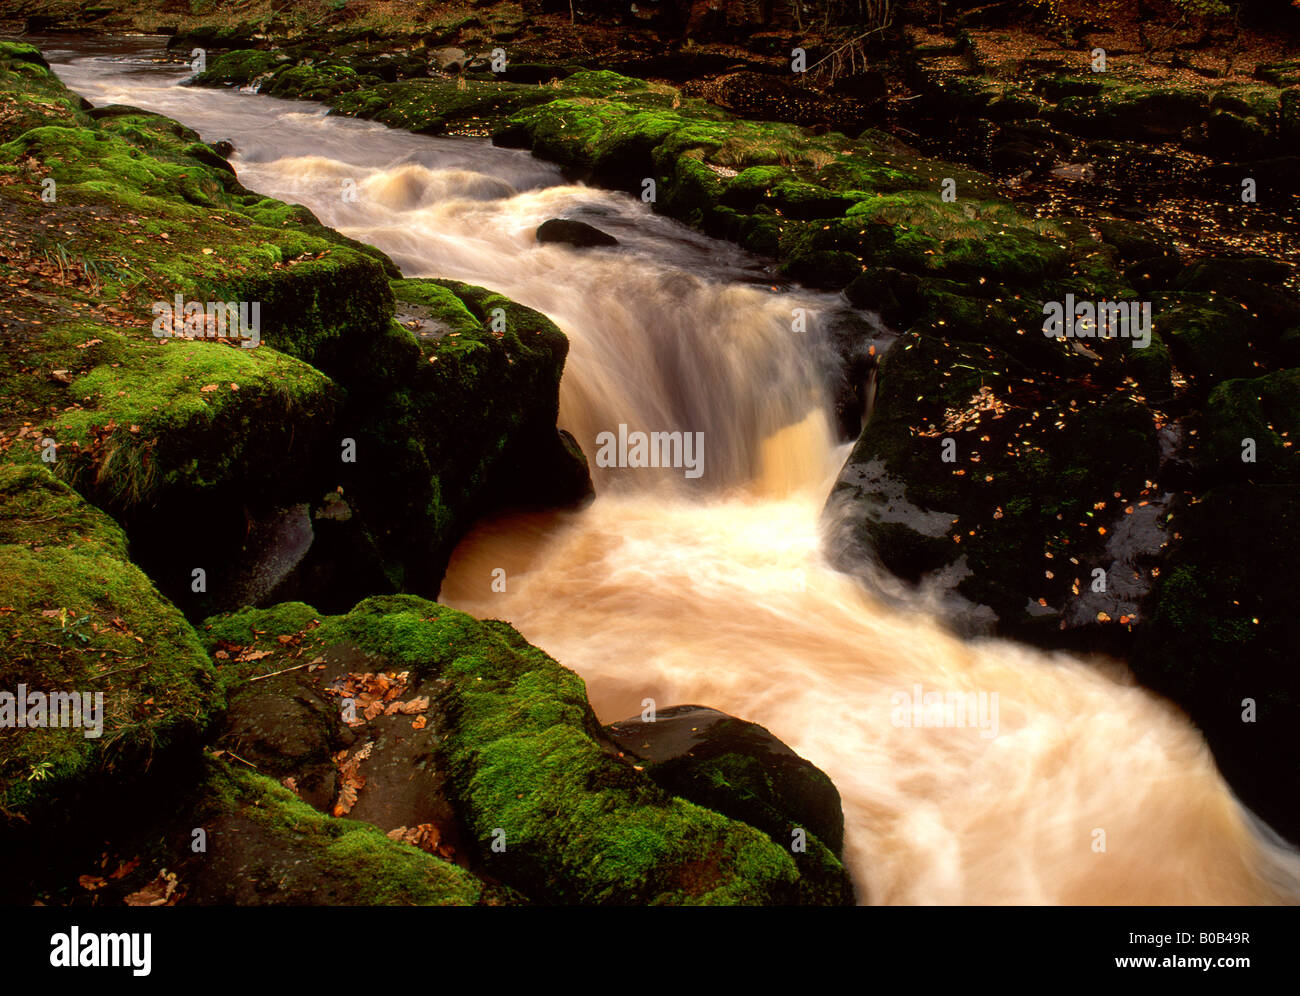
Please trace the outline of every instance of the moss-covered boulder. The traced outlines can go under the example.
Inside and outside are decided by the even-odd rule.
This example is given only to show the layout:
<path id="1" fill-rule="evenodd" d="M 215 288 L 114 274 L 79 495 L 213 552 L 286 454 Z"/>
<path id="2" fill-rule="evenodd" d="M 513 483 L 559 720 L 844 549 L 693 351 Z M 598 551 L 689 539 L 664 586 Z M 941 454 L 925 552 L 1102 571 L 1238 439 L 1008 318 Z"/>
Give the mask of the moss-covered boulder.
<path id="1" fill-rule="evenodd" d="M 198 497 L 211 490 L 227 498 L 238 488 L 271 488 L 283 465 L 311 447 L 321 421 L 332 419 L 342 395 L 335 384 L 312 367 L 270 349 L 238 349 L 195 340 L 155 338 L 140 331 L 89 322 L 65 322 L 35 333 L 8 358 L 0 397 L 14 406 L 42 399 L 54 411 L 34 433 L 8 447 L 10 460 L 35 463 L 52 448 L 52 469 L 80 490 L 117 509 L 154 504 L 160 497 L 186 493 Z"/>
<path id="2" fill-rule="evenodd" d="M 29 44 L 10 41 L 0 41 L 0 98 L 4 106 L 4 113 L 0 115 L 0 142 L 6 142 L 28 130 L 44 125 L 79 125 L 88 123 L 85 101 L 65 88 L 52 73 L 38 49 Z"/>
<path id="3" fill-rule="evenodd" d="M 368 599 L 345 615 L 325 618 L 304 605 L 247 611 L 209 620 L 202 633 L 232 690 L 250 677 L 321 659 L 324 670 L 297 674 L 295 681 L 329 683 L 369 680 L 383 674 L 414 698 L 425 721 L 413 724 L 409 716 L 360 696 L 354 700 L 362 718 L 347 728 L 359 766 L 347 777 L 365 776 L 373 759 L 391 758 L 389 739 L 427 736 L 432 762 L 407 774 L 429 788 L 440 776 L 465 833 L 456 857 L 478 874 L 501 880 L 531 900 L 550 903 L 746 904 L 845 901 L 848 894 L 811 886 L 837 864 L 824 848 L 801 853 L 779 845 L 754 827 L 671 795 L 617 751 L 602 731 L 587 702 L 583 682 L 501 622 L 479 622 L 462 613 L 409 596 Z M 366 780 L 346 805 L 360 808 L 373 784 Z M 397 725 L 370 728 L 396 714 Z M 377 772 L 375 785 L 397 785 Z"/>
<path id="4" fill-rule="evenodd" d="M 827 776 L 763 728 L 712 709 L 695 706 L 680 706 L 658 711 L 650 722 L 638 716 L 604 728 L 624 753 L 642 761 L 654 782 L 673 794 L 754 826 L 782 847 L 796 847 L 818 857 L 823 868 L 815 871 L 803 857 L 803 877 L 809 901 L 835 904 L 846 901 L 853 893 L 839 858 L 843 847 L 844 823 L 839 794 Z"/>
<path id="5" fill-rule="evenodd" d="M 56 455 L 53 471 L 114 513 L 135 541 L 134 554 L 173 600 L 194 618 L 251 600 L 307 596 L 344 609 L 366 594 L 411 589 L 435 595 L 449 552 L 474 516 L 500 502 L 576 501 L 591 491 L 584 460 L 572 440 L 557 433 L 558 385 L 568 343 L 543 317 L 486 290 L 406 287 L 403 309 L 447 312 L 464 327 L 415 333 L 395 320 L 394 266 L 382 253 L 322 226 L 310 211 L 252 193 L 240 184 L 229 163 L 184 125 L 135 108 L 114 106 L 83 113 L 58 79 L 22 46 L 0 49 L 0 119 L 31 125 L 6 142 L 0 173 L 0 214 L 33 234 L 0 262 L 0 277 L 31 285 L 15 315 L 22 333 L 0 361 L 0 450 L 19 463 Z M 196 305 L 205 313 L 177 334 L 182 309 Z"/>
<path id="6" fill-rule="evenodd" d="M 1205 733 L 1222 771 L 1244 803 L 1291 840 L 1300 840 L 1300 822 L 1293 802 L 1300 789 L 1300 752 L 1296 747 L 1295 717 L 1300 706 L 1300 680 L 1296 677 L 1294 592 L 1300 583 L 1300 515 L 1293 495 L 1298 481 L 1293 472 L 1285 484 L 1236 482 L 1207 491 L 1175 518 L 1172 527 L 1178 540 L 1161 575 L 1152 618 L 1143 628 L 1131 662 L 1140 681 L 1180 703 Z"/>
<path id="7" fill-rule="evenodd" d="M 488 884 L 464 868 L 360 821 L 330 817 L 314 809 L 279 782 L 234 763 L 212 762 L 195 796 L 197 803 L 186 822 L 204 831 L 206 851 L 196 854 L 185 845 L 192 842 L 192 832 L 181 836 L 173 869 L 184 889 L 181 903 L 189 905 L 403 905 L 501 905 L 519 901 L 508 889 Z"/>
<path id="8" fill-rule="evenodd" d="M 781 259 L 785 276 L 816 286 L 837 290 L 858 276 L 867 265 L 882 265 L 958 278 L 983 278 L 992 285 L 1023 285 L 1063 274 L 1076 253 L 1050 225 L 1033 222 L 1005 200 L 990 179 L 958 166 L 927 159 L 888 136 L 870 131 L 854 139 L 835 132 L 823 135 L 784 121 L 753 121 L 665 86 L 606 71 L 578 71 L 540 87 L 489 79 L 409 79 L 372 86 L 321 75 L 323 63 L 277 68 L 266 85 L 283 95 L 302 91 L 296 84 L 278 92 L 279 81 L 311 76 L 335 111 L 370 118 L 418 132 L 490 133 L 498 144 L 530 148 L 537 156 L 560 163 L 572 176 L 643 194 L 654 181 L 653 207 L 704 231 Z M 215 62 L 199 82 L 238 81 L 244 62 L 259 59 L 232 52 L 229 63 Z M 940 194 L 951 183 L 957 199 Z"/>
<path id="9" fill-rule="evenodd" d="M 93 823 L 106 834 L 140 794 L 172 792 L 198 759 L 201 739 L 224 703 L 208 658 L 185 619 L 129 559 L 125 534 L 109 518 L 40 466 L 1 466 L 0 471 L 0 585 L 4 623 L 0 652 L 0 833 L 6 853 L 26 854 L 36 844 L 56 850 L 51 841 L 79 854 L 89 845 L 82 830 Z M 24 726 L 17 724 L 26 692 Z M 79 844 L 65 838 L 76 831 Z"/>
<path id="10" fill-rule="evenodd" d="M 913 332 L 898 339 L 882 361 L 876 406 L 827 503 L 841 530 L 840 559 L 848 568 L 865 553 L 901 577 L 917 582 L 928 576 L 955 596 L 968 624 L 982 629 L 995 621 L 999 629 L 1051 644 L 1063 630 L 1084 627 L 1104 643 L 1132 625 L 1143 592 L 1129 593 L 1116 605 L 1084 611 L 1096 570 L 1107 577 L 1128 554 L 1115 545 L 1115 532 L 1135 507 L 1152 501 L 1159 454 L 1152 413 L 1135 399 L 1082 378 L 1076 381 L 1035 373 L 1013 355 L 993 347 Z"/>
<path id="11" fill-rule="evenodd" d="M 1163 343 L 1167 345 L 1172 361 L 1188 378 L 1197 390 L 1206 393 L 1219 381 L 1256 375 L 1266 369 L 1267 359 L 1265 338 L 1269 333 L 1241 302 L 1212 294 L 1187 293 L 1175 295 L 1160 295 L 1155 303 L 1155 323 Z"/>
<path id="12" fill-rule="evenodd" d="M 356 462 L 340 466 L 337 481 L 350 501 L 368 513 L 371 535 L 392 564 L 403 566 L 395 588 L 436 592 L 452 548 L 473 516 L 503 505 L 542 507 L 583 501 L 592 491 L 585 459 L 572 440 L 557 431 L 558 391 L 569 342 L 560 330 L 544 316 L 487 289 L 447 280 L 410 279 L 392 282 L 401 321 L 391 323 L 389 335 L 401 350 L 384 380 L 372 390 L 357 392 L 340 420 L 356 443 Z M 337 610 L 347 596 L 342 593 L 325 607 Z"/>
<path id="13" fill-rule="evenodd" d="M 1300 481 L 1300 454 L 1296 451 L 1295 442 L 1300 436 L 1300 370 L 1290 369 L 1255 378 L 1228 380 L 1218 385 L 1209 396 L 1201 423 L 1201 438 L 1196 455 L 1212 478 L 1219 481 L 1249 479 L 1256 482 L 1290 486 Z"/>
<path id="14" fill-rule="evenodd" d="M 191 82 L 198 85 L 206 85 L 212 83 L 246 86 L 253 85 L 262 77 L 270 75 L 273 70 L 290 61 L 289 57 L 280 53 L 250 49 L 241 49 L 222 53 L 211 58 L 206 69 L 194 77 Z"/>

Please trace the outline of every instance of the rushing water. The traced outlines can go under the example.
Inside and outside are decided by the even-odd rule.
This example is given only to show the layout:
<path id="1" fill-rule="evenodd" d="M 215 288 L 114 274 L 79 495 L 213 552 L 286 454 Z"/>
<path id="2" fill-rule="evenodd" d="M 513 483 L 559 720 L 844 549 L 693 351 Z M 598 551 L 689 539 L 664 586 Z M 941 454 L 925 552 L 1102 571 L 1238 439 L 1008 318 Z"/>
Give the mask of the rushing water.
<path id="1" fill-rule="evenodd" d="M 62 78 L 96 104 L 128 103 L 165 113 L 197 129 L 207 141 L 232 140 L 240 179 L 251 189 L 309 206 L 324 222 L 387 251 L 408 276 L 442 275 L 490 286 L 553 317 L 573 343 L 562 386 L 560 421 L 594 458 L 598 432 L 619 430 L 703 432 L 705 474 L 693 482 L 680 470 L 593 468 L 599 497 L 579 513 L 515 516 L 483 523 L 459 546 L 442 599 L 477 615 L 502 618 L 585 678 L 596 713 L 605 723 L 641 712 L 643 702 L 707 704 L 762 724 L 830 775 L 844 798 L 847 861 L 862 896 L 878 903 L 1089 903 L 1118 904 L 1295 902 L 1300 861 L 1238 804 L 1219 775 L 1201 737 L 1180 712 L 1134 684 L 1122 669 L 997 641 L 965 642 L 949 634 L 924 606 L 886 605 L 824 563 L 822 505 L 845 450 L 828 431 L 816 332 L 791 333 L 793 308 L 820 315 L 839 305 L 828 297 L 770 287 L 760 262 L 660 217 L 629 197 L 564 183 L 554 167 L 477 141 L 424 138 L 326 114 L 318 105 L 176 86 L 181 73 L 82 49 L 48 52 Z M 893 698 L 916 689 L 997 694 L 996 728 L 897 726 Z M 620 248 L 582 251 L 536 244 L 532 233 L 543 219 L 581 217 L 621 239 Z M 492 590 L 497 568 L 505 570 L 506 592 Z"/>

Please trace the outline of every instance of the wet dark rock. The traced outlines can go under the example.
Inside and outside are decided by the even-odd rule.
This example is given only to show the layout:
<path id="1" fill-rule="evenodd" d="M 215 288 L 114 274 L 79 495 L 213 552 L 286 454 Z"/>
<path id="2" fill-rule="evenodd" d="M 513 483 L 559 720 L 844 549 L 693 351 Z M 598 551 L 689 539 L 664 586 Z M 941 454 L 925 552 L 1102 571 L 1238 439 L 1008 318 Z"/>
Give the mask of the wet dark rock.
<path id="1" fill-rule="evenodd" d="M 444 72 L 456 74 L 460 72 L 467 66 L 469 59 L 467 53 L 461 48 L 449 47 L 436 50 L 430 53 L 430 59 L 433 65 Z"/>
<path id="2" fill-rule="evenodd" d="M 845 296 L 855 307 L 876 311 L 887 325 L 896 329 L 906 329 L 924 310 L 925 305 L 920 293 L 921 279 L 915 275 L 891 267 L 870 267 L 854 278 L 844 289 Z"/>
<path id="3" fill-rule="evenodd" d="M 857 437 L 868 409 L 877 360 L 877 343 L 887 332 L 867 316 L 846 308 L 838 308 L 823 314 L 821 323 L 826 349 L 825 365 L 828 395 L 832 398 L 840 437 L 847 440 Z"/>
<path id="4" fill-rule="evenodd" d="M 293 778 L 301 797 L 318 810 L 327 811 L 339 791 L 331 754 L 352 742 L 353 737 L 341 737 L 335 718 L 336 708 L 324 698 L 312 684 L 300 681 L 291 674 L 248 685 L 232 699 L 216 744 L 262 773 L 279 779 Z"/>
<path id="5" fill-rule="evenodd" d="M 1159 449 L 1151 412 L 1131 400 L 1096 388 L 1081 372 L 1095 378 L 1108 362 L 1131 362 L 1115 353 L 1116 339 L 1105 344 L 1109 357 L 1096 360 L 1063 352 L 1058 375 L 1039 374 L 1028 384 L 1022 356 L 1010 338 L 981 345 L 978 322 L 963 330 L 950 302 L 939 312 L 946 324 L 937 328 L 927 319 L 892 345 L 881 364 L 879 397 L 873 414 L 838 479 L 826 507 L 836 534 L 829 547 L 837 564 L 879 587 L 876 564 L 908 582 L 922 583 L 946 597 L 954 626 L 972 632 L 997 630 L 1048 644 L 1079 638 L 1106 640 L 1126 635 L 1118 625 L 1106 634 L 1067 609 L 1097 568 L 1108 571 L 1119 557 L 1108 545 L 1127 504 L 1138 500 L 1158 467 Z M 1034 457 L 1025 458 L 1025 445 L 1033 439 Z M 1073 620 L 1091 632 L 1072 634 Z M 1072 367 L 1080 371 L 1078 382 L 1066 378 Z M 1087 428 L 1105 425 L 1104 434 Z"/>
<path id="6" fill-rule="evenodd" d="M 537 229 L 536 236 L 539 243 L 562 243 L 581 248 L 604 246 L 614 246 L 619 244 L 617 239 L 584 222 L 571 219 L 548 219 Z"/>
<path id="7" fill-rule="evenodd" d="M 816 841 L 837 857 L 843 848 L 844 823 L 839 794 L 827 776 L 762 727 L 707 707 L 684 705 L 658 711 L 652 723 L 636 717 L 606 726 L 605 732 L 623 752 L 643 762 L 650 777 L 669 792 L 760 829 L 779 845 L 789 848 L 796 829 L 806 830 L 810 846 L 806 855 L 795 854 L 797 860 L 816 857 Z M 852 892 L 841 870 L 836 875 L 835 863 L 823 861 L 819 887 L 848 900 Z"/>
<path id="8" fill-rule="evenodd" d="M 1279 331 L 1300 322 L 1300 297 L 1282 286 L 1292 270 L 1286 262 L 1264 257 L 1233 257 L 1221 256 L 1195 260 L 1179 273 L 1173 284 L 1174 289 L 1229 295 L 1247 306 L 1248 310 Z"/>
<path id="9" fill-rule="evenodd" d="M 816 249 L 788 260 L 781 268 L 782 275 L 811 287 L 828 290 L 839 290 L 862 272 L 862 263 L 852 252 L 829 249 Z"/>
<path id="10" fill-rule="evenodd" d="M 637 717 L 611 724 L 604 729 L 624 752 L 646 762 L 652 778 L 677 794 L 749 822 L 776 836 L 791 820 L 813 832 L 838 855 L 843 845 L 843 816 L 838 792 L 824 774 L 764 728 L 708 707 L 682 705 L 658 711 L 652 724 Z"/>
<path id="11" fill-rule="evenodd" d="M 1131 662 L 1139 681 L 1182 704 L 1206 735 L 1220 769 L 1244 803 L 1294 843 L 1300 840 L 1300 816 L 1293 802 L 1300 791 L 1300 754 L 1295 747 L 1295 717 L 1300 709 L 1300 690 L 1295 679 L 1294 593 L 1300 585 L 1300 514 L 1290 493 L 1298 481 L 1293 473 L 1286 488 L 1242 481 L 1211 490 L 1176 518 L 1174 525 L 1182 537 L 1162 573 L 1153 617 L 1143 628 Z M 1295 431 L 1294 407 L 1286 420 Z"/>
<path id="12" fill-rule="evenodd" d="M 288 788 L 241 765 L 212 762 L 184 817 L 173 822 L 161 836 L 168 863 L 183 886 L 179 899 L 186 905 L 324 906 L 415 905 L 502 905 L 523 902 L 518 894 L 463 867 L 386 835 L 382 829 L 356 820 L 332 818 L 309 807 Z M 203 831 L 204 849 L 194 854 L 194 827 Z"/>

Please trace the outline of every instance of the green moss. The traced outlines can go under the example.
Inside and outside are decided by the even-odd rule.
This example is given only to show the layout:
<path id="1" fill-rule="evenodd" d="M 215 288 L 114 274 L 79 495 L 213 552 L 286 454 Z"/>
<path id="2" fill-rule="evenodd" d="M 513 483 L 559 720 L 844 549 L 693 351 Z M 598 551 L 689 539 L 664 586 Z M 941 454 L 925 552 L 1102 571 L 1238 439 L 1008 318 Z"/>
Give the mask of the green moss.
<path id="1" fill-rule="evenodd" d="M 285 63 L 286 57 L 280 53 L 246 49 L 217 54 L 210 59 L 206 70 L 194 78 L 193 82 L 198 85 L 208 85 L 214 83 L 226 83 L 239 86 L 250 86 L 260 77 L 267 75 Z"/>
<path id="2" fill-rule="evenodd" d="M 822 287 L 861 272 L 847 258 L 824 253 L 847 253 L 885 265 L 985 277 L 1000 282 L 1025 283 L 1062 271 L 1068 254 L 1052 226 L 1025 218 L 998 194 L 991 180 L 958 167 L 897 153 L 895 143 L 874 134 L 852 139 L 835 133 L 817 137 L 794 125 L 740 119 L 669 88 L 607 72 L 581 72 L 543 87 L 488 80 L 413 80 L 357 89 L 349 82 L 336 84 L 328 98 L 334 109 L 416 131 L 491 131 L 501 144 L 529 147 L 536 154 L 608 185 L 640 192 L 643 180 L 653 177 L 658 187 L 655 208 L 692 225 L 787 261 L 786 273 L 802 280 L 819 273 Z M 838 244 L 824 244 L 817 221 L 847 215 L 859 226 L 858 237 L 873 223 L 894 228 L 893 237 L 882 243 L 879 231 L 863 241 L 843 232 Z M 960 202 L 940 201 L 940 184 L 950 178 L 958 182 Z M 772 223 L 756 217 L 763 208 L 779 219 L 775 240 Z"/>
<path id="3" fill-rule="evenodd" d="M 259 883 L 257 902 L 266 904 L 363 905 L 473 905 L 500 902 L 505 896 L 499 888 L 491 889 L 465 869 L 385 836 L 378 828 L 362 823 L 325 816 L 267 777 L 212 761 L 199 795 L 203 801 L 194 816 L 199 825 L 212 826 L 225 849 L 244 848 L 236 874 L 246 882 Z M 220 839 L 224 833 L 238 832 L 239 839 L 228 843 Z M 256 835 L 251 848 L 246 838 Z"/>
<path id="4" fill-rule="evenodd" d="M 1293 443 L 1300 436 L 1300 370 L 1285 370 L 1258 378 L 1228 380 L 1215 387 L 1207 400 L 1201 442 L 1203 458 L 1218 474 L 1232 478 L 1248 478 L 1261 482 L 1300 484 L 1300 457 Z M 1243 461 L 1246 439 L 1254 440 L 1253 462 Z"/>
<path id="5" fill-rule="evenodd" d="M 191 492 L 224 486 L 257 473 L 279 473 L 274 464 L 302 443 L 314 436 L 313 420 L 331 416 L 337 405 L 337 388 L 316 370 L 267 348 L 243 349 L 197 340 L 160 339 L 89 323 L 68 323 L 45 330 L 34 343 L 45 359 L 76 372 L 60 391 L 59 414 L 50 416 L 40 436 L 10 452 L 23 462 L 40 460 L 45 437 L 55 441 L 58 475 L 120 507 L 148 502 L 160 493 L 181 489 Z M 23 376 L 6 387 L 16 398 L 30 396 Z M 29 379 L 49 379 L 42 372 Z"/>
<path id="6" fill-rule="evenodd" d="M 54 546 L 71 547 L 88 544 L 124 560 L 128 557 L 126 536 L 114 521 L 83 499 L 67 485 L 57 479 L 42 465 L 0 465 L 0 545 L 20 545 L 30 549 Z"/>
<path id="7" fill-rule="evenodd" d="M 35 127 L 50 125 L 86 125 L 90 120 L 82 106 L 84 102 L 61 85 L 35 47 L 24 43 L 0 42 L 0 142 L 6 142 Z"/>
<path id="8" fill-rule="evenodd" d="M 411 671 L 415 681 L 437 677 L 447 684 L 440 707 L 451 719 L 442 747 L 460 814 L 466 821 L 485 871 L 539 901 L 594 903 L 763 903 L 800 901 L 799 873 L 793 857 L 754 829 L 666 794 L 642 773 L 607 753 L 596 740 L 600 727 L 591 711 L 581 679 L 529 644 L 505 623 L 485 622 L 410 595 L 366 599 L 345 616 L 326 617 L 305 636 L 310 647 L 349 645 L 365 651 L 380 666 Z M 214 647 L 218 640 L 274 639 L 273 629 L 309 623 L 307 606 L 277 609 L 277 616 L 249 611 L 210 621 L 204 635 Z M 504 842 L 505 851 L 493 850 L 493 841 Z"/>
<path id="9" fill-rule="evenodd" d="M 327 99 L 334 94 L 351 90 L 361 86 L 361 81 L 355 70 L 348 66 L 336 63 L 315 63 L 286 67 L 275 73 L 264 87 L 265 92 L 274 97 L 319 100 Z"/>
<path id="10" fill-rule="evenodd" d="M 191 628 L 139 569 L 125 559 L 125 540 L 116 525 L 41 468 L 7 467 L 0 470 L 0 585 L 5 594 L 5 627 L 0 639 L 0 688 L 13 693 L 21 683 L 31 691 L 103 693 L 102 735 L 88 738 L 80 727 L 0 728 L 0 808 L 7 822 L 19 817 L 29 821 L 28 831 L 70 818 L 115 781 L 137 777 L 172 753 L 197 753 L 198 739 L 222 704 L 210 666 Z"/>

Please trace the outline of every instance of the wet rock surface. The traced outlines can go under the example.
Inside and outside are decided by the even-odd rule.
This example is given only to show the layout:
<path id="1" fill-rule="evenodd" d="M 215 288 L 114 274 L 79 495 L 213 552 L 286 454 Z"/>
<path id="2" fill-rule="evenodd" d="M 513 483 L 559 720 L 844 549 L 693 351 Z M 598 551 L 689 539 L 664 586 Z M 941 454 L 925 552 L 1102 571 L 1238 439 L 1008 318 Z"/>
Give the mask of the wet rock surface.
<path id="1" fill-rule="evenodd" d="M 658 711 L 652 723 L 637 717 L 607 725 L 605 731 L 623 752 L 646 762 L 649 776 L 669 791 L 750 823 L 777 839 L 788 838 L 791 827 L 805 827 L 838 855 L 843 845 L 843 819 L 838 792 L 824 774 L 762 727 L 707 707 L 684 705 Z"/>
<path id="2" fill-rule="evenodd" d="M 548 219 L 537 229 L 536 238 L 539 243 L 561 243 L 580 248 L 618 245 L 617 239 L 584 222 L 571 219 Z"/>

